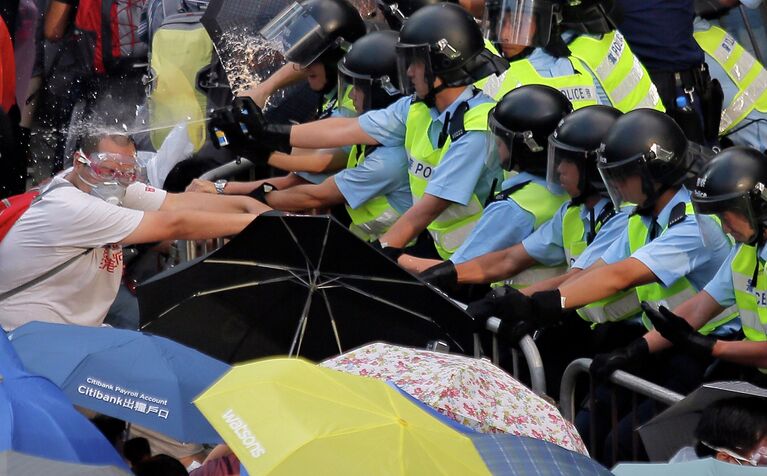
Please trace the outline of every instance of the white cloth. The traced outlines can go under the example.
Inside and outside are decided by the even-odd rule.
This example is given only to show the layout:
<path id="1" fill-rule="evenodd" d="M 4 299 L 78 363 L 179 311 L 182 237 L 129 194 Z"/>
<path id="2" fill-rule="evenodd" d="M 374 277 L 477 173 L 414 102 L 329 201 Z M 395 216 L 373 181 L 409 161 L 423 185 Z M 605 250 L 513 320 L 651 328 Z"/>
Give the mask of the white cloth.
<path id="1" fill-rule="evenodd" d="M 32 280 L 90 247 L 94 250 L 78 258 L 64 269 L 35 285 L 0 302 L 0 324 L 7 332 L 32 320 L 95 326 L 101 324 L 117 293 L 122 274 L 122 248 L 117 244 L 133 232 L 143 218 L 143 210 L 158 210 L 165 199 L 166 192 L 136 182 L 128 188 L 122 207 L 111 205 L 72 186 L 61 186 L 46 194 L 26 211 L 0 243 L 0 293 L 9 291 Z M 63 174 L 52 179 L 50 185 L 64 181 Z"/>
<path id="2" fill-rule="evenodd" d="M 145 169 L 146 173 L 147 183 L 153 186 L 162 187 L 167 176 L 177 163 L 190 157 L 194 151 L 194 146 L 188 138 L 188 130 L 186 121 L 175 126 L 165 139 L 157 152 L 141 151 L 137 151 L 138 161 Z"/>

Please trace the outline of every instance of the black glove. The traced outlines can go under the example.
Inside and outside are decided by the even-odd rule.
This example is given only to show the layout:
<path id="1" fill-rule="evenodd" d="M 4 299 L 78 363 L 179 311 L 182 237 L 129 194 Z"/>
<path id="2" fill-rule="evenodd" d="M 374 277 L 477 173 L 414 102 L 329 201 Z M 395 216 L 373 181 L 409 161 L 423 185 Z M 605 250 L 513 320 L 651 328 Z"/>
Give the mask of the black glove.
<path id="1" fill-rule="evenodd" d="M 492 316 L 497 317 L 509 323 L 528 317 L 532 312 L 531 302 L 530 298 L 522 294 L 517 290 L 509 286 L 501 286 L 493 289 L 483 298 L 469 304 L 466 310 L 471 316 L 480 321 L 483 321 Z"/>
<path id="2" fill-rule="evenodd" d="M 705 336 L 694 330 L 686 321 L 669 310 L 664 306 L 660 306 L 658 310 L 653 309 L 647 302 L 641 302 L 642 309 L 653 324 L 654 328 L 665 338 L 671 342 L 676 346 L 690 353 L 701 355 L 710 356 L 717 339 L 711 336 Z"/>
<path id="3" fill-rule="evenodd" d="M 370 243 L 371 245 L 393 261 L 397 262 L 398 258 L 405 252 L 402 248 L 393 247 L 389 246 L 383 246 L 379 240 L 376 240 Z"/>
<path id="4" fill-rule="evenodd" d="M 509 342 L 514 343 L 518 342 L 522 338 L 527 335 L 532 335 L 539 327 L 533 322 L 529 320 L 520 320 L 515 322 L 507 321 L 501 321 L 501 322 L 497 330 L 497 335 L 501 338 Z"/>
<path id="5" fill-rule="evenodd" d="M 290 152 L 290 133 L 292 126 L 288 124 L 268 124 L 265 119 L 261 110 L 250 97 L 237 97 L 231 106 L 212 112 L 208 129 L 215 148 L 232 147 L 234 152 L 248 157 L 248 152 L 255 147 L 259 152 L 259 156 L 263 156 L 262 150 L 276 150 L 284 152 Z M 246 153 L 242 154 L 243 149 Z"/>
<path id="6" fill-rule="evenodd" d="M 267 182 L 264 182 L 257 188 L 248 193 L 248 196 L 268 205 L 266 194 L 278 190 L 275 186 Z"/>
<path id="7" fill-rule="evenodd" d="M 644 338 L 638 338 L 625 347 L 613 351 L 609 353 L 597 354 L 592 361 L 589 371 L 593 378 L 597 380 L 603 381 L 609 378 L 615 370 L 624 370 L 637 367 L 649 354 L 649 348 L 647 342 Z"/>
<path id="8" fill-rule="evenodd" d="M 456 269 L 453 261 L 447 260 L 422 272 L 419 277 L 426 282 L 444 291 L 450 291 L 455 289 L 458 286 Z"/>

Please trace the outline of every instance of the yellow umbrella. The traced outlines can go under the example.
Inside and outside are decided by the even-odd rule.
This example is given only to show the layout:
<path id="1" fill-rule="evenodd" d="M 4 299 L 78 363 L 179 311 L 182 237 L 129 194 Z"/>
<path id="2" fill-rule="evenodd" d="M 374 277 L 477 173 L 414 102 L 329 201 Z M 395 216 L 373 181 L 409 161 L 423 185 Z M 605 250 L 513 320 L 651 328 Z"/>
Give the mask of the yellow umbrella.
<path id="1" fill-rule="evenodd" d="M 242 462 L 250 474 L 296 475 L 301 474 L 426 474 L 485 475 L 490 474 L 470 439 L 427 413 L 384 382 L 327 369 L 299 359 L 277 358 L 236 366 L 195 400 L 197 406 Z"/>

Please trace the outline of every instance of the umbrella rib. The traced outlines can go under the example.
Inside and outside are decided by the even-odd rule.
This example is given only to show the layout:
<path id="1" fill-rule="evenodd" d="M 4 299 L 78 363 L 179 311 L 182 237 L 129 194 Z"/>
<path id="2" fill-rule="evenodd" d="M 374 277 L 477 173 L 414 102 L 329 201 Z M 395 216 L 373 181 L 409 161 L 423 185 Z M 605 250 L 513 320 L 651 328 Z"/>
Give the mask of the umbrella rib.
<path id="1" fill-rule="evenodd" d="M 319 274 L 321 265 L 323 260 L 326 247 L 329 235 L 329 231 L 332 220 L 328 219 L 326 223 L 325 233 L 324 234 L 319 258 L 316 267 Z"/>
<path id="2" fill-rule="evenodd" d="M 340 280 L 340 284 L 347 289 L 355 292 L 369 298 L 400 310 L 413 315 L 427 321 L 434 323 L 433 319 L 423 314 L 413 311 L 402 306 L 379 297 L 362 290 Z"/>
<path id="3" fill-rule="evenodd" d="M 324 289 L 320 291 L 325 302 L 330 319 L 331 324 L 333 332 L 335 337 L 339 352 L 341 355 L 343 352 L 337 327 L 335 319 L 331 309 L 330 303 L 328 298 Z"/>
<path id="4" fill-rule="evenodd" d="M 293 280 L 295 278 L 291 277 L 281 277 L 259 282 L 252 282 L 239 285 L 221 288 L 196 293 L 186 298 L 159 314 L 157 317 L 160 318 L 174 310 L 186 302 L 194 298 L 210 294 L 214 294 L 225 291 L 260 285 L 265 284 L 269 284 Z M 301 282 L 305 284 L 302 279 Z"/>
<path id="5" fill-rule="evenodd" d="M 308 311 L 311 305 L 313 295 L 314 291 L 310 286 L 309 291 L 304 307 L 302 311 L 302 315 L 295 333 L 288 356 L 293 358 L 294 354 L 294 349 L 296 357 L 300 353 L 300 349 L 302 344 L 308 318 Z"/>
<path id="6" fill-rule="evenodd" d="M 374 276 L 353 274 L 329 273 L 323 273 L 324 275 L 329 276 L 337 276 L 333 279 L 343 279 L 341 278 L 355 279 L 378 282 L 382 282 L 398 284 L 402 284 L 418 286 L 423 286 L 423 283 L 417 280 L 409 281 L 391 278 L 378 277 Z"/>
<path id="7" fill-rule="evenodd" d="M 297 237 L 293 231 L 287 223 L 284 216 L 280 216 L 280 220 L 283 224 L 293 240 L 296 246 L 304 257 L 306 266 L 306 271 L 308 276 L 312 276 L 311 268 L 310 264 L 312 264 L 307 254 L 301 245 Z"/>
<path id="8" fill-rule="evenodd" d="M 288 271 L 293 270 L 300 271 L 304 271 L 304 268 L 300 268 L 289 266 L 257 262 L 258 261 L 233 260 L 211 259 L 206 259 L 204 262 L 208 264 L 219 264 L 238 265 L 256 267 L 261 267 L 271 269 L 281 270 Z"/>

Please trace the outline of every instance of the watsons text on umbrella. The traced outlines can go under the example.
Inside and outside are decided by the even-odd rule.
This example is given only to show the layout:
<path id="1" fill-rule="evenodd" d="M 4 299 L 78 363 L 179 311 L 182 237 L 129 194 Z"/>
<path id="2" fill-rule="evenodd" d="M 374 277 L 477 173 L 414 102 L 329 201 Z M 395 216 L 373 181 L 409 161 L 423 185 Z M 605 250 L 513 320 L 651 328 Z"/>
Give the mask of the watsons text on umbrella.
<path id="1" fill-rule="evenodd" d="M 266 453 L 265 449 L 253 434 L 245 422 L 229 408 L 222 416 L 224 420 L 229 426 L 245 447 L 248 450 L 252 457 L 257 458 Z"/>

